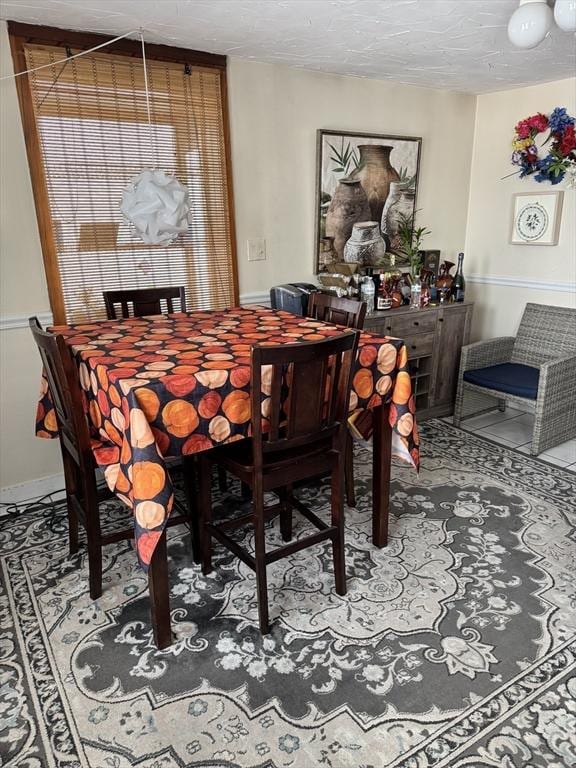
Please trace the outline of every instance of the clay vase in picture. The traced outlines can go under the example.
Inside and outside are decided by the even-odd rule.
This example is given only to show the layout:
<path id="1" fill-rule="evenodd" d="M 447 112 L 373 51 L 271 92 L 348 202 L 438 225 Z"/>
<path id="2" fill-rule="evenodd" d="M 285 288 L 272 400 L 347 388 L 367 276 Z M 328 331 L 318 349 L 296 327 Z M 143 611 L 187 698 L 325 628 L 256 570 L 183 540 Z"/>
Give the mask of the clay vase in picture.
<path id="1" fill-rule="evenodd" d="M 325 222 L 325 237 L 333 239 L 333 245 L 337 260 L 343 260 L 344 247 L 352 232 L 353 225 L 359 221 L 364 221 L 370 218 L 370 210 L 365 192 L 359 180 L 343 179 L 338 184 L 328 209 Z"/>
<path id="2" fill-rule="evenodd" d="M 386 233 L 390 241 L 390 249 L 395 250 L 399 248 L 401 244 L 398 237 L 398 221 L 401 214 L 408 218 L 413 216 L 415 207 L 415 191 L 403 188 L 401 183 L 393 182 L 390 185 L 390 191 L 383 210 L 381 224 L 382 231 Z"/>
<path id="3" fill-rule="evenodd" d="M 344 261 L 349 262 L 357 262 L 365 266 L 376 266 L 381 264 L 386 252 L 386 247 L 379 230 L 379 223 L 374 221 L 363 221 L 353 225 L 352 233 L 344 248 Z"/>
<path id="4" fill-rule="evenodd" d="M 359 179 L 367 196 L 370 207 L 370 218 L 381 223 L 383 209 L 389 194 L 391 182 L 400 182 L 399 174 L 390 163 L 390 153 L 394 147 L 387 145 L 377 145 L 367 144 L 358 146 L 360 157 L 359 169 L 353 172 L 349 178 Z"/>

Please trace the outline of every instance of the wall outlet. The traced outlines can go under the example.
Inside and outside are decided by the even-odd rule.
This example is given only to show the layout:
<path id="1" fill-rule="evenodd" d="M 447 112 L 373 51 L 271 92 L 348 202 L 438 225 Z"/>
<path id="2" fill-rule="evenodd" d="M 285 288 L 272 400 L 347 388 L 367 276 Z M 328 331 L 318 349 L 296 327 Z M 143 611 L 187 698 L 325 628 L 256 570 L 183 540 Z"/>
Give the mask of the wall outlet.
<path id="1" fill-rule="evenodd" d="M 248 261 L 257 261 L 266 260 L 266 241 L 262 238 L 247 239 L 247 247 Z"/>

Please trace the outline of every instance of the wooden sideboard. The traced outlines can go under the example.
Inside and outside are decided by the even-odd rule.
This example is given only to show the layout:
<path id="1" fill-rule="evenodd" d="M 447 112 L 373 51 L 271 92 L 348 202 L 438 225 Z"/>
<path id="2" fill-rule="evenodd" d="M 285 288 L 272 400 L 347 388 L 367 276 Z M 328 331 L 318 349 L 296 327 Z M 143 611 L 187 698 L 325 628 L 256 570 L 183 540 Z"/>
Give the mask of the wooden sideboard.
<path id="1" fill-rule="evenodd" d="M 405 307 L 384 311 L 376 311 L 366 316 L 364 330 L 404 339 L 407 348 L 418 417 L 422 419 L 448 415 L 453 412 L 460 358 L 461 347 L 469 342 L 470 327 L 473 307 L 473 302 L 462 302 L 415 310 Z"/>

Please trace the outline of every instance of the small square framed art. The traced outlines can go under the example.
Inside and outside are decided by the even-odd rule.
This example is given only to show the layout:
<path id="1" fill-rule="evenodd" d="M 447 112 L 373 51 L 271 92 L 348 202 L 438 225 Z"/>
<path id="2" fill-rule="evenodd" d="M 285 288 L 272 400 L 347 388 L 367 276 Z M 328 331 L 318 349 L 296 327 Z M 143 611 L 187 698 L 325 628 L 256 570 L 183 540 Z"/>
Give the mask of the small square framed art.
<path id="1" fill-rule="evenodd" d="M 510 244 L 533 245 L 558 245 L 563 198 L 563 191 L 537 192 L 517 193 L 513 195 L 510 239 Z"/>

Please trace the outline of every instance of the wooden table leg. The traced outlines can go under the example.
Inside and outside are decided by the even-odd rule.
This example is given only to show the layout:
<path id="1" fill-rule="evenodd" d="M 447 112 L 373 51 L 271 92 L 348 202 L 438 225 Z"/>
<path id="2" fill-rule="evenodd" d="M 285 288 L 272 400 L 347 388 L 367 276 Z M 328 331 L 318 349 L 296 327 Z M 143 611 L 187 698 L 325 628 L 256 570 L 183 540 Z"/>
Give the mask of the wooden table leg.
<path id="1" fill-rule="evenodd" d="M 388 539 L 389 502 L 390 487 L 391 451 L 392 430 L 389 423 L 389 405 L 383 405 L 374 409 L 373 452 L 373 544 L 379 548 L 386 546 Z"/>
<path id="2" fill-rule="evenodd" d="M 158 541 L 151 560 L 148 573 L 150 602 L 151 606 L 151 619 L 155 642 L 158 650 L 163 650 L 172 644 L 172 638 L 170 614 L 169 591 L 168 568 L 166 538 L 166 528 Z"/>

